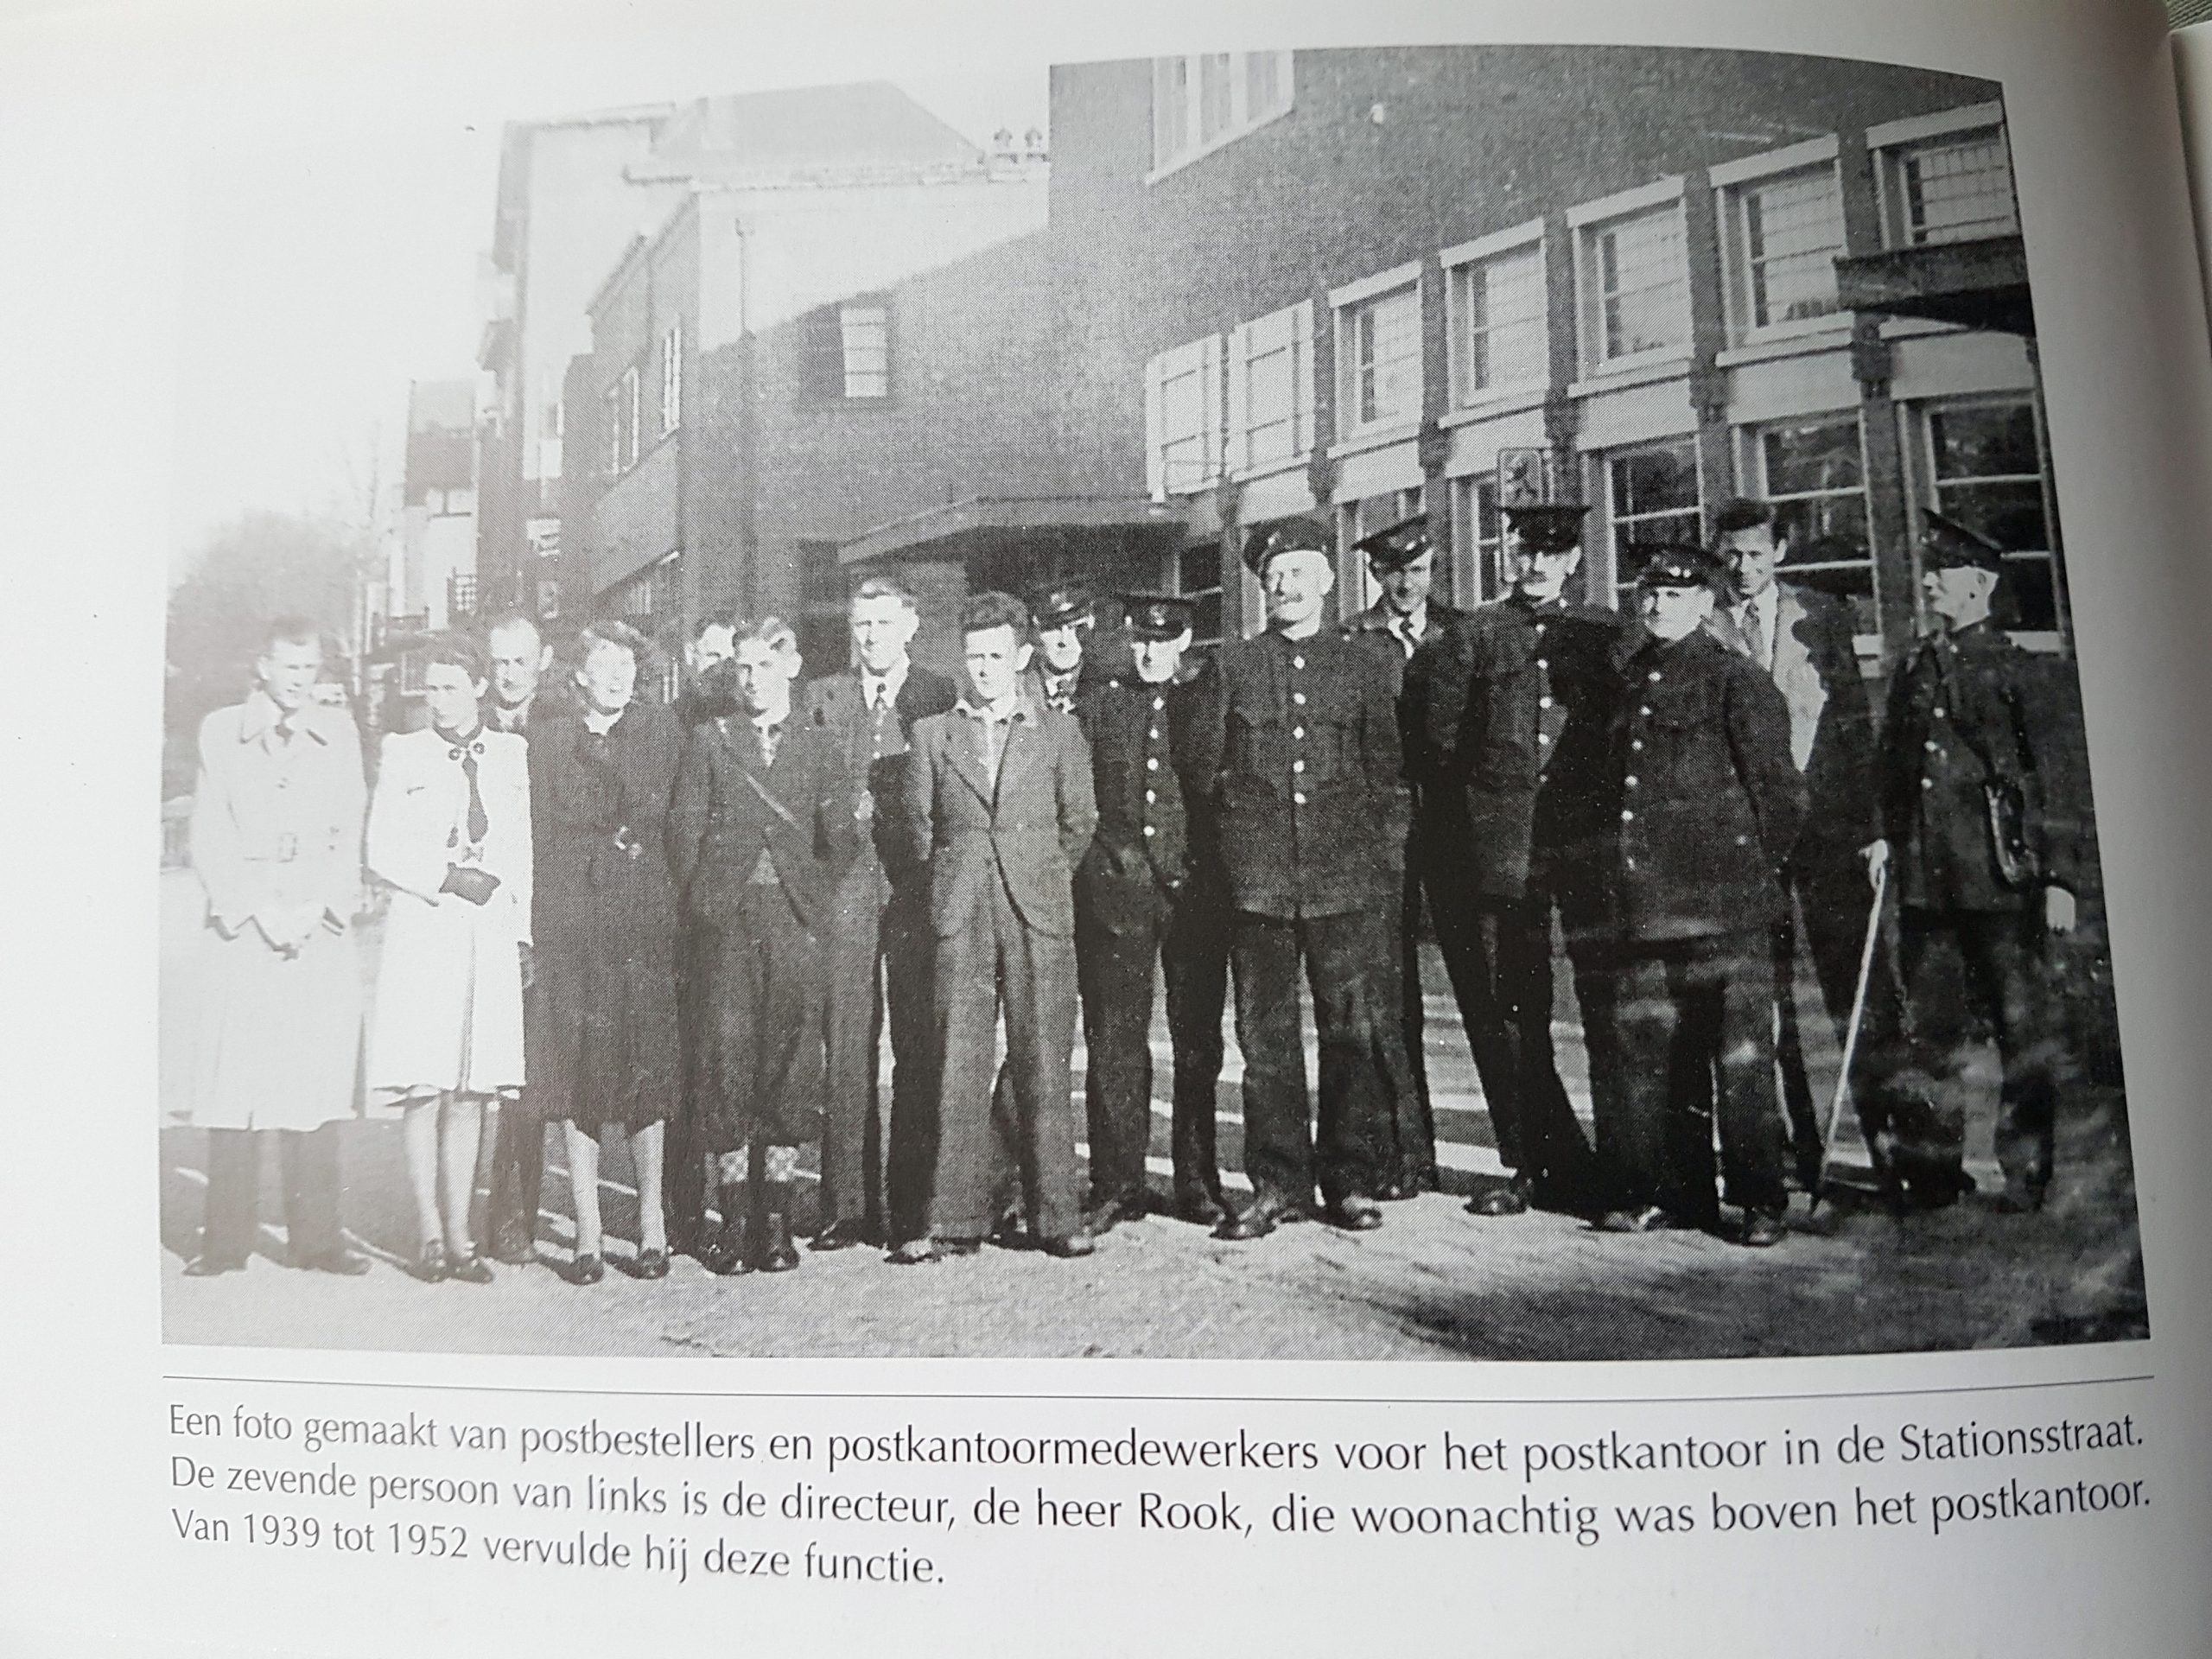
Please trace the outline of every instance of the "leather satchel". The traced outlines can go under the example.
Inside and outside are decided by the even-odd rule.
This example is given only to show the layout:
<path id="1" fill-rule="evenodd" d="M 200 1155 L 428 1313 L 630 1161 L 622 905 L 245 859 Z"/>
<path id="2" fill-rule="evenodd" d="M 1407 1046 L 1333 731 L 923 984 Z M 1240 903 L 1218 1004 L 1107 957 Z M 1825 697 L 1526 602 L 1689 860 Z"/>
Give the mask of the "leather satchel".
<path id="1" fill-rule="evenodd" d="M 1986 819 L 1998 874 L 2006 887 L 2021 890 L 2037 884 L 2042 878 L 2041 862 L 2027 836 L 2025 801 L 2021 787 L 2011 779 L 1989 779 L 1982 785 Z"/>

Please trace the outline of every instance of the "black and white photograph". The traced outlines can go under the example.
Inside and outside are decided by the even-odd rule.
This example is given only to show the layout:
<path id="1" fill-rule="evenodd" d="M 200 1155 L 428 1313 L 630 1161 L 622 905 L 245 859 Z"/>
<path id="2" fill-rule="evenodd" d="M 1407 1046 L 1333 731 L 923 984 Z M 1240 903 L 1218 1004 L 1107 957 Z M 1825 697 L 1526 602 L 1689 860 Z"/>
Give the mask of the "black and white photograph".
<path id="1" fill-rule="evenodd" d="M 161 759 L 159 1272 L 168 1344 L 588 1356 L 1634 1360 L 1941 1351 L 2142 1339 L 2149 1327 L 2102 871 L 2033 300 L 2001 85 L 1885 62 L 1682 48 L 1433 45 L 1236 51 L 790 86 L 698 60 L 659 101 L 493 105 L 358 145 L 331 131 L 242 133 L 190 161 Z"/>

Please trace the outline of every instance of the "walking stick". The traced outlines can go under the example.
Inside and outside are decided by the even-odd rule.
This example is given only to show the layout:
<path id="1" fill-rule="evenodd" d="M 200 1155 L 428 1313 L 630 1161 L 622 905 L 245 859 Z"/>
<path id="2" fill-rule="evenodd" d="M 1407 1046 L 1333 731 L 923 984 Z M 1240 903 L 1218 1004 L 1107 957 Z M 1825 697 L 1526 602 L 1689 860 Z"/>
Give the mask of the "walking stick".
<path id="1" fill-rule="evenodd" d="M 1821 1161 L 1810 1198 L 1810 1210 L 1816 1212 L 1825 1189 L 1827 1169 L 1850 1084 L 1851 1066 L 1860 1031 L 1876 947 L 1878 939 L 1883 902 L 1886 889 L 1888 868 L 1885 862 L 1876 876 L 1853 1007 L 1847 1024 L 1836 1085 L 1821 1145 Z"/>

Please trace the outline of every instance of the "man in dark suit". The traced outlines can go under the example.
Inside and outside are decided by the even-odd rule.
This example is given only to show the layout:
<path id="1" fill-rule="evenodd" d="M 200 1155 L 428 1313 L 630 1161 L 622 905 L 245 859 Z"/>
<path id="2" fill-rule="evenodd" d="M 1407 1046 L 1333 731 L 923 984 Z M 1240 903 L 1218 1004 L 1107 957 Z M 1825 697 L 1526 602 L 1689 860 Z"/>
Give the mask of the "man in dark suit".
<path id="1" fill-rule="evenodd" d="M 918 1129 L 934 1110 L 932 1014 L 929 977 L 933 950 L 926 912 L 926 871 L 912 861 L 908 837 L 897 828 L 908 734 L 918 720 L 949 710 L 957 694 L 951 680 L 912 663 L 908 653 L 920 619 L 913 595 L 892 578 L 878 576 L 862 582 L 848 604 L 854 666 L 813 680 L 805 689 L 802 717 L 838 750 L 860 787 L 855 803 L 860 854 L 842 877 L 831 925 L 829 1077 L 823 1144 L 821 1226 L 810 1248 L 823 1249 L 890 1242 L 890 1187 L 906 1184 L 895 1152 L 910 1127 Z M 877 1075 L 880 1035 L 887 1016 L 892 1052 L 888 1122 Z"/>
<path id="2" fill-rule="evenodd" d="M 1618 613 L 1572 602 L 1569 589 L 1581 565 L 1582 503 L 1545 503 L 1508 508 L 1513 593 L 1425 645 L 1409 664 L 1402 702 L 1428 900 L 1508 1182 L 1486 1187 L 1469 1202 L 1471 1212 L 1495 1218 L 1541 1208 L 1580 1211 L 1593 1198 L 1592 1159 L 1560 1077 L 1552 1038 L 1554 912 L 1561 917 L 1581 1014 L 1594 1100 L 1611 1089 L 1615 1017 L 1594 861 L 1605 817 L 1605 764 L 1617 687 L 1616 652 L 1630 625 Z"/>
<path id="3" fill-rule="evenodd" d="M 1391 1140 L 1378 1197 L 1408 1198 L 1436 1185 L 1434 1130 L 1423 1050 L 1424 1020 L 1419 956 L 1423 868 L 1437 856 L 1455 862 L 1464 853 L 1459 847 L 1433 848 L 1424 841 L 1428 821 L 1416 787 L 1404 842 L 1384 849 L 1397 868 L 1398 898 L 1379 918 L 1375 999 L 1380 1010 L 1399 1009 L 1395 1022 L 1385 1016 L 1376 1021 L 1376 1062 L 1389 1096 Z M 1356 543 L 1381 591 L 1378 600 L 1344 624 L 1344 637 L 1370 653 L 1389 677 L 1394 696 L 1401 694 L 1407 664 L 1420 647 L 1456 625 L 1465 613 L 1432 599 L 1436 557 L 1426 514 L 1414 514 Z"/>
<path id="4" fill-rule="evenodd" d="M 1403 836 L 1402 754 L 1389 676 L 1370 655 L 1323 623 L 1335 567 L 1326 530 L 1301 518 L 1254 532 L 1244 553 L 1265 596 L 1268 626 L 1260 636 L 1225 647 L 1192 755 L 1194 775 L 1211 779 L 1230 892 L 1237 1035 L 1244 1062 L 1245 1160 L 1255 1186 L 1253 1202 L 1219 1230 L 1224 1238 L 1254 1239 L 1309 1212 L 1318 1182 L 1327 1221 L 1351 1230 L 1370 1230 L 1382 1220 L 1371 1196 L 1387 1178 L 1376 1154 L 1389 1135 L 1373 1053 L 1373 1023 L 1380 1016 L 1372 986 L 1373 912 L 1395 901 L 1397 878 L 1386 849 Z M 1298 982 L 1301 963 L 1313 994 L 1320 1056 L 1318 1141 L 1303 1054 Z"/>
<path id="5" fill-rule="evenodd" d="M 1873 777 L 1874 732 L 1871 702 L 1854 651 L 1852 608 L 1841 599 L 1777 577 L 1789 553 L 1789 539 L 1771 504 L 1738 499 L 1722 506 L 1715 530 L 1730 591 L 1712 620 L 1715 634 L 1771 677 L 1789 709 L 1791 760 L 1804 779 L 1809 803 L 1804 825 L 1783 870 L 1785 892 L 1773 945 L 1784 1097 L 1796 1173 L 1808 1191 L 1818 1180 L 1824 1130 L 1808 1076 L 1793 990 L 1800 918 L 1823 1001 L 1841 1045 L 1849 1024 L 1867 925 L 1868 896 L 1859 851 L 1879 831 Z M 1889 963 L 1878 962 L 1869 977 L 1861 1043 L 1878 1047 L 1896 1027 L 1897 998 Z M 1881 1124 L 1867 1121 L 1869 1146 L 1885 1145 Z M 1860 1094 L 1862 1118 L 1870 1103 Z"/>
<path id="6" fill-rule="evenodd" d="M 1145 1213 L 1146 1154 L 1152 1128 L 1150 1034 L 1155 961 L 1164 971 L 1173 1062 L 1173 1154 L 1174 1214 L 1211 1226 L 1224 1218 L 1215 1146 L 1216 1090 L 1223 1058 L 1222 1020 L 1227 976 L 1226 926 L 1205 825 L 1193 823 L 1189 755 L 1199 677 L 1180 671 L 1192 636 L 1192 604 L 1183 599 L 1136 595 L 1128 599 L 1131 671 L 1109 676 L 1077 706 L 1090 749 L 1099 827 L 1076 877 L 1077 955 L 1087 1059 L 1085 1093 L 1090 1152 L 1090 1196 L 1085 1230 L 1096 1235 Z"/>
<path id="7" fill-rule="evenodd" d="M 798 1142 L 811 1135 L 825 1065 L 830 926 L 842 875 L 860 843 L 852 800 L 857 788 L 842 751 L 826 730 L 793 715 L 790 686 L 801 664 L 793 632 L 779 618 L 738 628 L 732 658 L 709 669 L 700 684 L 700 722 L 693 729 L 670 808 L 671 854 L 693 938 L 700 1018 L 693 1074 L 697 1147 L 715 1161 L 721 1229 L 708 1236 L 702 1214 L 685 1215 L 688 1233 L 706 1236 L 698 1257 L 712 1272 L 784 1271 L 799 1264 L 791 1239 L 791 1191 Z"/>
<path id="8" fill-rule="evenodd" d="M 1618 805 L 1607 872 L 1622 952 L 1618 992 L 1624 1092 L 1617 1111 L 1599 1116 L 1598 1153 L 1608 1192 L 1604 1230 L 1637 1233 L 1713 1222 L 1711 1116 L 1717 1109 L 1727 1200 L 1743 1210 L 1742 1243 L 1770 1247 L 1784 1236 L 1783 1128 L 1773 1077 L 1771 930 L 1782 898 L 1777 873 L 1796 842 L 1805 802 L 1802 780 L 1789 758 L 1788 711 L 1771 679 L 1707 632 L 1719 578 L 1719 561 L 1700 546 L 1662 546 L 1646 551 L 1636 592 L 1643 638 L 1624 663 L 1624 692 L 1613 723 L 1610 778 Z"/>
<path id="9" fill-rule="evenodd" d="M 1961 1167 L 1964 1126 L 1955 1078 L 1961 1046 L 1947 941 L 1964 967 L 1964 1002 L 1994 1033 L 2002 1065 L 1997 1148 L 2005 1182 L 1996 1207 L 2016 1213 L 2040 1208 L 2052 1173 L 2058 1043 L 2039 1004 L 2038 978 L 2047 937 L 2064 937 L 2075 927 L 2081 827 L 2060 798 L 2059 714 L 2033 661 L 2000 630 L 1991 613 L 2004 569 L 2000 546 L 1973 529 L 1926 509 L 1921 588 L 1937 630 L 1910 652 L 1891 681 L 1878 766 L 1883 835 L 1866 848 L 1870 873 L 1887 866 L 1899 905 L 1899 955 L 1910 1025 L 1871 1065 L 1891 1135 L 1891 1161 L 1913 1202 L 1931 1208 L 1952 1202 L 1970 1185 Z"/>
<path id="10" fill-rule="evenodd" d="M 998 1224 L 991 1071 L 996 1028 L 1003 1013 L 1015 1141 L 1030 1237 L 1049 1255 L 1087 1255 L 1094 1246 L 1082 1229 L 1076 1168 L 1071 1061 L 1077 1002 L 1072 880 L 1097 825 L 1089 754 L 1075 716 L 1036 705 L 1020 683 L 1030 657 L 1027 609 L 1007 594 L 988 592 L 969 598 L 962 614 L 967 689 L 951 711 L 918 722 L 906 771 L 904 823 L 918 861 L 929 864 L 939 1082 L 925 1230 L 899 1240 L 892 1260 L 915 1264 L 974 1247 Z"/>

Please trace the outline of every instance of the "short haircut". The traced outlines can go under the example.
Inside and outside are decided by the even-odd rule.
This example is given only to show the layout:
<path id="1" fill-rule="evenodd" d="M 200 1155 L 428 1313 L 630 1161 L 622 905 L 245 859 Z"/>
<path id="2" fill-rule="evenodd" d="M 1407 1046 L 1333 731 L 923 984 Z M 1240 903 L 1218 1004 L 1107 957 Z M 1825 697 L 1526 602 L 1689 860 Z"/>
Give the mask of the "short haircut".
<path id="1" fill-rule="evenodd" d="M 278 645 L 313 645 L 321 652 L 323 647 L 321 630 L 312 619 L 296 613 L 273 617 L 264 628 L 259 652 L 264 655 Z"/>
<path id="2" fill-rule="evenodd" d="M 1755 499 L 1739 497 L 1730 499 L 1719 510 L 1715 520 L 1716 535 L 1724 536 L 1739 531 L 1764 528 L 1778 541 L 1787 534 L 1786 530 L 1779 524 L 1777 509 L 1772 503 Z"/>
<path id="3" fill-rule="evenodd" d="M 487 646 L 492 637 L 499 632 L 526 627 L 542 647 L 544 640 L 543 631 L 535 619 L 520 611 L 509 611 L 495 616 L 483 629 L 483 636 Z"/>
<path id="4" fill-rule="evenodd" d="M 887 575 L 872 575 L 863 580 L 854 590 L 849 602 L 887 598 L 894 600 L 911 612 L 918 613 L 918 601 L 912 591 L 895 578 Z"/>
<path id="5" fill-rule="evenodd" d="M 459 631 L 448 631 L 430 636 L 421 647 L 420 665 L 423 671 L 438 664 L 460 667 L 471 681 L 480 682 L 488 677 L 484 651 L 475 639 Z"/>
<path id="6" fill-rule="evenodd" d="M 594 648 L 601 644 L 616 646 L 630 652 L 635 663 L 643 667 L 650 650 L 650 644 L 645 636 L 629 625 L 615 620 L 597 620 L 586 625 L 578 633 L 575 648 L 575 661 L 580 667 L 588 661 Z"/>
<path id="7" fill-rule="evenodd" d="M 762 644 L 780 653 L 795 654 L 798 650 L 798 637 L 791 625 L 779 616 L 770 614 L 753 621 L 740 620 L 732 625 L 734 630 L 733 645 L 749 642 Z"/>
<path id="8" fill-rule="evenodd" d="M 709 608 L 691 627 L 689 637 L 694 643 L 702 638 L 710 629 L 728 629 L 736 633 L 746 626 L 745 621 L 734 606 L 724 605 Z"/>
<path id="9" fill-rule="evenodd" d="M 1032 619 L 1028 607 L 1014 596 L 1001 591 L 988 590 L 971 595 L 964 601 L 960 616 L 963 636 L 1004 626 L 1011 628 L 1018 643 L 1028 641 Z"/>

